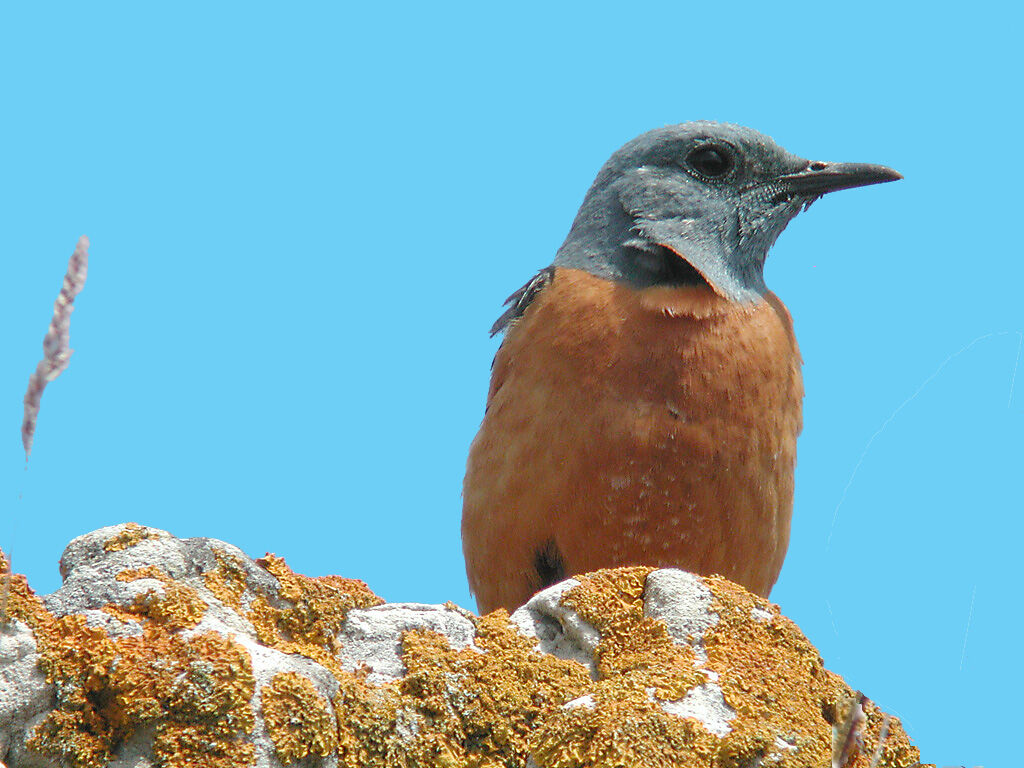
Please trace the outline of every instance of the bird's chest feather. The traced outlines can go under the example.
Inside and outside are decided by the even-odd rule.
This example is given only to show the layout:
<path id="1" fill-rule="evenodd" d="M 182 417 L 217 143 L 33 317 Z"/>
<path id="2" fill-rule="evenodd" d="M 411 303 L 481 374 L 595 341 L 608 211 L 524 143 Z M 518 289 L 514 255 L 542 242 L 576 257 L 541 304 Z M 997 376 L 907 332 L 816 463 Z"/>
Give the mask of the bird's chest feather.
<path id="1" fill-rule="evenodd" d="M 575 455 L 587 462 L 616 465 L 615 454 L 628 460 L 638 476 L 671 469 L 673 455 L 691 465 L 726 471 L 738 462 L 771 461 L 794 441 L 800 429 L 802 390 L 799 355 L 788 313 L 773 294 L 757 304 L 735 304 L 719 297 L 706 287 L 632 289 L 574 270 L 559 270 L 553 283 L 540 294 L 517 325 L 511 329 L 495 361 L 487 418 L 531 419 L 511 427 L 509 434 L 529 434 L 529 440 L 584 440 L 566 445 L 561 461 L 572 463 Z M 618 485 L 640 479 L 623 476 L 607 479 Z"/>
<path id="2" fill-rule="evenodd" d="M 537 551 L 558 550 L 566 573 L 638 563 L 679 567 L 703 573 L 720 573 L 766 595 L 779 572 L 788 539 L 797 435 L 800 431 L 802 390 L 799 355 L 787 311 L 772 294 L 757 304 L 734 305 L 703 287 L 632 289 L 574 270 L 560 269 L 509 332 L 496 358 L 485 419 L 471 449 L 464 489 L 463 533 L 474 590 L 484 583 L 472 575 L 482 568 L 503 569 L 499 582 L 518 585 L 509 605 L 542 586 L 531 574 Z"/>

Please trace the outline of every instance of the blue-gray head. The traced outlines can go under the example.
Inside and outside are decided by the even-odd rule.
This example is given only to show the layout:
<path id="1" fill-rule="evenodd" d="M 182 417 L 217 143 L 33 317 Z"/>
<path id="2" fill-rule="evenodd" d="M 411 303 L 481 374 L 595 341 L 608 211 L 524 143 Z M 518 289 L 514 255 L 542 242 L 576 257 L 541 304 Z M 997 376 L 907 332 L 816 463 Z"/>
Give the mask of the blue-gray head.
<path id="1" fill-rule="evenodd" d="M 585 270 L 601 277 L 628 282 L 637 287 L 706 281 L 717 293 L 734 301 L 752 301 L 766 292 L 762 271 L 769 247 L 800 210 L 827 192 L 900 179 L 900 174 L 884 166 L 848 163 L 812 162 L 788 153 L 766 136 L 746 127 L 710 122 L 692 122 L 655 129 L 627 143 L 607 161 L 588 192 L 568 236 L 558 252 L 553 265 Z"/>

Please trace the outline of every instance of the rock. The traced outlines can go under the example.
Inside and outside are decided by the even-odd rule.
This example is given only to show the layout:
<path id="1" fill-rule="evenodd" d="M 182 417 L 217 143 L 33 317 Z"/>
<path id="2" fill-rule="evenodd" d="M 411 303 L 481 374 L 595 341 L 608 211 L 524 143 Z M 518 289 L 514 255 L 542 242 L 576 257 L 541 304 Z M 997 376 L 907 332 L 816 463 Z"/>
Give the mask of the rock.
<path id="1" fill-rule="evenodd" d="M 275 555 L 253 561 L 233 546 L 211 539 L 176 539 L 170 533 L 129 523 L 96 531 L 71 541 L 61 560 L 63 587 L 41 599 L 16 575 L 0 626 L 0 767 L 153 768 L 256 766 L 521 766 L 564 768 L 599 766 L 817 767 L 831 765 L 833 729 L 854 694 L 841 678 L 825 669 L 815 649 L 777 607 L 729 582 L 668 569 L 633 568 L 601 571 L 576 577 L 540 593 L 510 617 L 502 610 L 480 618 L 454 605 L 383 604 L 362 582 L 336 577 L 309 578 L 294 573 Z M 919 758 L 896 718 L 890 718 L 877 766 L 913 766 Z M 861 744 L 848 766 L 870 767 L 886 716 L 866 699 Z"/>

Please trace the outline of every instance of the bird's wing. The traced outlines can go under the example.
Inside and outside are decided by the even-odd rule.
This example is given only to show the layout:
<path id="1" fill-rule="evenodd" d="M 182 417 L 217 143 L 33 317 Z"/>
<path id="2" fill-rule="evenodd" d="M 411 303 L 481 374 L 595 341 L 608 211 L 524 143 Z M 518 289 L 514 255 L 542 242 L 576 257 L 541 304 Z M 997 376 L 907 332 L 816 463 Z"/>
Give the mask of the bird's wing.
<path id="1" fill-rule="evenodd" d="M 511 295 L 504 303 L 508 308 L 495 322 L 490 330 L 490 335 L 493 336 L 514 324 L 523 314 L 533 300 L 554 279 L 555 269 L 552 265 L 541 270 L 535 275 L 522 287 Z"/>

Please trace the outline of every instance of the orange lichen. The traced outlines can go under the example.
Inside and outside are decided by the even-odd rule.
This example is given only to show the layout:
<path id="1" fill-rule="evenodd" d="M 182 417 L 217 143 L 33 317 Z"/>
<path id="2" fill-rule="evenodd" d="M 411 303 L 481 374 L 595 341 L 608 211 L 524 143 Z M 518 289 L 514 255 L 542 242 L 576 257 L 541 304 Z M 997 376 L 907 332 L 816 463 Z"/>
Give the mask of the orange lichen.
<path id="1" fill-rule="evenodd" d="M 231 639 L 215 633 L 207 633 L 193 638 L 176 656 L 182 663 L 175 671 L 175 681 L 166 698 L 165 706 L 170 718 L 156 730 L 153 749 L 160 765 L 169 768 L 191 768 L 198 765 L 222 768 L 251 765 L 255 758 L 254 746 L 243 737 L 253 729 L 254 715 L 249 704 L 255 689 L 251 660 L 247 651 Z"/>
<path id="2" fill-rule="evenodd" d="M 138 569 L 129 569 L 117 574 L 116 579 L 122 582 L 129 582 L 144 579 L 155 579 L 164 585 L 163 593 L 153 589 L 136 596 L 130 606 L 110 605 L 105 607 L 104 611 L 123 620 L 136 620 L 143 618 L 159 623 L 171 631 L 192 628 L 198 624 L 206 610 L 206 604 L 193 589 L 185 586 L 171 578 L 154 565 Z"/>
<path id="3" fill-rule="evenodd" d="M 709 678 L 694 666 L 697 658 L 691 646 L 674 642 L 663 622 L 644 616 L 642 598 L 649 567 L 589 573 L 562 600 L 602 634 L 596 656 L 599 679 L 593 682 L 582 666 L 536 653 L 535 642 L 512 631 L 502 610 L 476 620 L 476 649 L 453 650 L 443 636 L 423 629 L 405 633 L 402 658 L 408 672 L 399 682 L 370 687 L 362 675 L 344 673 L 335 703 L 339 724 L 339 764 L 346 766 L 490 766 L 523 764 L 529 754 L 543 768 L 585 768 L 608 765 L 741 768 L 759 757 L 780 766 L 828 764 L 829 754 L 818 747 L 831 736 L 828 709 L 811 685 L 819 678 L 824 692 L 836 695 L 846 687 L 838 677 L 824 671 L 814 650 L 790 623 L 780 624 L 777 609 L 725 581 L 711 580 L 721 624 L 704 636 L 712 655 L 704 669 L 726 675 L 721 656 L 723 646 L 735 647 L 730 663 L 740 664 L 746 686 L 738 696 L 732 682 L 725 685 L 727 702 L 738 710 L 724 739 L 711 733 L 699 721 L 666 712 L 661 702 L 678 700 Z M 895 721 L 879 766 L 907 766 L 917 757 Z M 877 710 L 869 707 L 866 734 L 878 733 Z M 771 611 L 772 621 L 761 622 L 750 615 L 753 607 Z M 759 635 L 765 631 L 775 644 L 775 656 L 768 655 Z M 783 735 L 797 750 L 780 749 L 775 735 Z M 767 665 L 768 680 L 760 681 L 751 676 Z M 746 602 L 728 603 L 734 593 Z M 773 694 L 764 684 L 779 686 Z M 772 719 L 764 710 L 775 707 Z"/>
<path id="4" fill-rule="evenodd" d="M 175 656 L 179 664 L 174 683 L 166 699 L 167 710 L 178 720 L 192 720 L 225 726 L 238 733 L 249 733 L 254 725 L 254 717 L 249 704 L 255 689 L 251 659 L 248 652 L 231 638 L 211 632 L 194 636 L 180 646 Z"/>
<path id="5" fill-rule="evenodd" d="M 262 643 L 287 653 L 298 653 L 320 663 L 335 672 L 341 672 L 335 656 L 338 650 L 335 637 L 341 630 L 349 610 L 383 604 L 383 600 L 371 592 L 364 582 L 335 576 L 313 578 L 294 573 L 287 566 L 284 559 L 269 554 L 256 562 L 277 578 L 279 583 L 278 598 L 290 602 L 292 606 L 285 608 L 275 608 L 263 595 L 254 599 L 246 616 L 255 628 L 257 636 Z"/>
<path id="6" fill-rule="evenodd" d="M 756 762 L 786 768 L 829 765 L 833 724 L 842 719 L 837 710 L 852 692 L 841 678 L 825 670 L 815 649 L 776 607 L 721 578 L 706 579 L 717 621 L 702 637 L 706 661 L 688 644 L 676 642 L 663 622 L 644 615 L 643 594 L 650 567 L 600 571 L 583 576 L 561 600 L 601 634 L 595 654 L 596 681 L 585 666 L 539 652 L 536 640 L 519 634 L 503 610 L 480 618 L 464 613 L 475 625 L 474 647 L 454 649 L 446 637 L 424 628 L 403 633 L 401 655 L 407 673 L 398 680 L 371 686 L 366 668 L 346 672 L 336 640 L 350 610 L 381 603 L 361 582 L 335 577 L 309 578 L 291 572 L 282 560 L 271 555 L 259 563 L 278 580 L 279 590 L 251 588 L 244 564 L 229 553 L 216 553 L 217 565 L 203 580 L 221 601 L 251 622 L 264 645 L 320 662 L 340 683 L 332 707 L 305 676 L 290 672 L 278 674 L 260 690 L 264 723 L 279 760 L 285 763 L 334 754 L 343 768 L 431 767 L 492 768 L 524 764 L 530 756 L 542 768 L 594 768 L 607 765 L 742 768 Z M 33 628 L 47 679 L 54 687 L 57 705 L 31 733 L 27 744 L 51 761 L 77 768 L 100 768 L 112 759 L 120 745 L 137 733 L 152 733 L 154 761 L 159 768 L 234 768 L 255 762 L 253 698 L 255 682 L 249 653 L 231 637 L 212 632 L 188 637 L 180 630 L 198 623 L 206 607 L 196 592 L 151 566 L 118 573 L 118 580 L 156 579 L 163 586 L 136 599 L 128 606 L 105 606 L 107 613 L 133 621 L 141 633 L 114 638 L 79 615 L 53 616 L 19 576 L 12 578 L 7 613 Z M 665 712 L 665 705 L 708 683 L 710 672 L 734 714 L 724 737 L 715 736 L 700 721 Z M 889 719 L 878 767 L 906 768 L 918 758 L 896 719 Z M 864 749 L 854 754 L 846 768 L 868 768 L 879 741 L 884 716 L 873 703 L 865 702 Z M 247 594 L 255 594 L 246 611 L 242 603 Z"/>
<path id="7" fill-rule="evenodd" d="M 453 650 L 446 639 L 434 632 L 422 630 L 406 632 L 403 643 L 403 661 L 409 671 L 401 682 L 400 690 L 419 714 L 423 715 L 430 731 L 438 732 L 457 764 L 486 765 L 515 758 L 524 761 L 528 753 L 528 737 L 536 726 L 565 703 L 585 693 L 592 683 L 583 665 L 539 653 L 534 639 L 523 637 L 512 627 L 504 610 L 477 619 L 475 643 L 483 653 L 473 649 Z M 428 753 L 435 738 L 425 732 L 417 735 L 415 742 L 417 750 Z"/>
<path id="8" fill-rule="evenodd" d="M 593 706 L 577 706 L 559 711 L 533 736 L 532 751 L 536 760 L 547 768 L 581 768 L 585 766 L 626 765 L 632 766 L 709 765 L 717 746 L 717 739 L 694 721 L 664 712 L 659 701 L 682 699 L 690 689 L 707 681 L 705 676 L 694 668 L 695 654 L 688 645 L 675 645 L 664 623 L 644 615 L 642 598 L 646 578 L 653 568 L 634 568 L 600 571 L 579 577 L 581 583 L 563 595 L 563 604 L 570 607 L 602 634 L 597 651 L 598 680 L 592 687 Z"/>
<path id="9" fill-rule="evenodd" d="M 40 667 L 56 690 L 57 706 L 30 735 L 28 747 L 76 768 L 97 768 L 112 759 L 116 747 L 145 724 L 155 726 L 154 751 L 160 768 L 184 768 L 201 764 L 221 768 L 250 765 L 255 753 L 243 736 L 252 730 L 254 720 L 249 702 L 255 689 L 249 653 L 231 639 L 212 632 L 186 639 L 157 623 L 147 623 L 142 635 L 110 638 L 103 629 L 88 626 L 83 616 L 71 615 L 52 619 L 35 633 L 41 656 Z M 221 762 L 211 760 L 216 753 L 225 756 Z"/>
<path id="10" fill-rule="evenodd" d="M 255 761 L 255 748 L 252 743 L 236 738 L 236 734 L 229 729 L 213 724 L 186 725 L 167 723 L 157 729 L 153 745 L 154 755 L 158 765 L 167 768 L 235 768 L 252 765 Z"/>
<path id="11" fill-rule="evenodd" d="M 592 681 L 583 666 L 537 652 L 536 641 L 522 636 L 509 624 L 507 614 L 501 611 L 476 620 L 476 649 L 453 649 L 445 637 L 431 630 L 412 630 L 404 634 L 402 659 L 408 671 L 400 681 L 377 686 L 368 685 L 362 672 L 342 675 L 334 706 L 339 719 L 339 765 L 351 768 L 395 766 L 439 766 L 487 768 L 525 763 L 530 732 L 566 702 L 586 691 Z"/>
<path id="12" fill-rule="evenodd" d="M 278 758 L 284 765 L 311 755 L 328 756 L 337 749 L 337 724 L 326 699 L 321 696 L 307 677 L 296 673 L 281 673 L 274 676 L 270 684 L 261 688 L 261 699 L 265 726 L 274 744 Z"/>
<path id="13" fill-rule="evenodd" d="M 52 620 L 52 616 L 48 613 L 42 601 L 29 586 L 24 575 L 11 573 L 8 557 L 0 550 L 0 588 L 2 592 L 4 614 L 0 616 L 0 623 L 5 623 L 12 618 L 23 622 L 37 632 Z"/>
<path id="14" fill-rule="evenodd" d="M 733 730 L 723 746 L 723 757 L 728 756 L 731 763 L 740 765 L 773 750 L 773 734 L 783 734 L 797 750 L 784 750 L 774 765 L 784 768 L 830 763 L 832 754 L 832 727 L 836 720 L 836 705 L 854 694 L 841 677 L 826 670 L 817 651 L 790 620 L 780 615 L 777 607 L 722 578 L 706 578 L 714 597 L 711 609 L 720 616 L 718 621 L 703 637 L 709 660 L 707 667 L 719 673 L 719 682 L 726 701 L 738 714 L 730 723 Z M 920 757 L 895 717 L 890 722 L 879 766 L 897 768 L 914 765 Z M 877 744 L 884 714 L 869 700 L 864 707 L 868 719 L 863 729 L 865 750 L 851 758 L 846 768 L 866 768 Z M 769 612 L 771 619 L 751 620 L 753 609 Z"/>
<path id="15" fill-rule="evenodd" d="M 664 623 L 644 615 L 642 596 L 647 576 L 654 569 L 645 567 L 598 571 L 581 578 L 581 583 L 563 595 L 563 603 L 574 610 L 601 633 L 601 642 L 597 649 L 597 668 L 602 680 L 607 681 L 601 690 L 610 694 L 609 699 L 620 700 L 626 695 L 639 694 L 646 700 L 652 688 L 656 698 L 664 700 L 680 699 L 693 687 L 706 681 L 706 677 L 694 668 L 695 655 L 691 647 L 674 643 Z"/>
<path id="16" fill-rule="evenodd" d="M 393 751 L 391 745 L 400 739 L 396 732 L 398 728 L 398 712 L 402 703 L 395 683 L 378 686 L 368 685 L 364 670 L 356 673 L 335 673 L 339 683 L 339 689 L 333 701 L 338 721 L 338 764 L 347 768 L 384 768 L 395 763 L 389 757 Z"/>
<path id="17" fill-rule="evenodd" d="M 607 766 L 653 767 L 710 765 L 715 752 L 716 739 L 694 721 L 667 714 L 654 702 L 639 701 L 632 697 L 623 701 L 604 701 L 592 709 L 582 706 L 561 711 L 547 722 L 533 742 L 533 755 L 538 764 L 547 768 L 585 768 Z"/>
<path id="18" fill-rule="evenodd" d="M 214 569 L 206 572 L 203 577 L 207 589 L 224 604 L 232 608 L 241 615 L 243 609 L 241 598 L 247 587 L 247 574 L 238 556 L 220 549 L 214 549 L 214 556 L 217 564 Z"/>
<path id="19" fill-rule="evenodd" d="M 253 716 L 249 703 L 255 686 L 249 654 L 231 639 L 212 632 L 185 639 L 177 631 L 196 626 L 207 607 L 196 592 L 153 566 L 122 571 L 116 578 L 123 582 L 155 578 L 164 588 L 137 596 L 130 605 L 106 605 L 102 610 L 121 619 L 142 622 L 142 635 L 110 638 L 103 629 L 88 627 L 83 616 L 52 617 L 28 588 L 23 577 L 13 577 L 8 608 L 12 616 L 28 621 L 36 633 L 43 670 L 57 691 L 57 706 L 34 731 L 28 743 L 31 748 L 76 768 L 95 768 L 109 762 L 117 746 L 143 726 L 153 727 L 155 759 L 161 768 L 182 768 L 199 765 L 221 768 L 250 765 L 255 758 L 255 746 L 244 736 L 252 731 Z M 292 603 L 291 607 L 272 608 L 265 595 L 257 598 L 249 614 L 260 636 L 269 645 L 327 662 L 339 673 L 333 641 L 349 609 L 382 603 L 362 582 L 332 577 L 313 579 L 293 574 L 280 559 L 270 556 L 262 563 L 282 584 L 278 596 Z M 210 580 L 225 603 L 239 611 L 246 581 L 239 565 L 226 556 L 218 558 L 219 575 Z M 109 540 L 107 550 L 116 551 L 146 537 L 147 530 L 137 527 Z M 335 731 L 332 724 L 322 738 L 333 744 Z"/>
<path id="20" fill-rule="evenodd" d="M 54 684 L 58 708 L 50 713 L 34 731 L 26 746 L 78 768 L 98 768 L 110 760 L 117 741 L 123 736 L 104 714 L 108 701 L 110 673 L 117 657 L 113 640 L 100 628 L 88 627 L 82 616 L 66 616 L 48 621 L 42 632 L 36 629 L 36 639 L 41 656 L 39 664 L 49 683 Z"/>
<path id="21" fill-rule="evenodd" d="M 163 534 L 158 531 L 144 527 L 133 522 L 128 522 L 122 526 L 122 530 L 117 534 L 104 542 L 103 547 L 106 552 L 122 551 L 131 547 L 143 540 L 150 539 L 162 538 Z"/>
<path id="22" fill-rule="evenodd" d="M 42 752 L 49 758 L 59 761 L 60 765 L 74 766 L 74 768 L 104 768 L 113 757 L 112 748 L 113 744 L 108 734 L 90 732 L 88 726 L 83 720 L 81 713 L 73 711 L 55 710 L 36 728 L 27 745 L 30 749 Z"/>
<path id="23" fill-rule="evenodd" d="M 709 660 L 703 668 L 718 674 L 725 701 L 737 712 L 724 739 L 715 737 L 696 722 L 662 712 L 658 700 L 676 700 L 708 678 L 693 668 L 694 655 L 688 646 L 674 644 L 663 623 L 643 616 L 642 596 L 649 567 L 597 572 L 580 577 L 581 584 L 565 594 L 562 601 L 602 633 L 597 655 L 599 678 L 593 688 L 592 707 L 580 706 L 559 712 L 539 729 L 532 742 L 534 758 L 546 768 L 563 768 L 617 764 L 636 766 L 680 765 L 737 768 L 768 757 L 779 767 L 830 764 L 832 716 L 837 698 L 851 694 L 842 679 L 824 669 L 818 653 L 791 622 L 778 615 L 778 608 L 719 577 L 705 580 L 715 597 L 711 609 L 720 619 L 703 637 Z M 914 765 L 918 756 L 896 720 L 892 720 L 879 765 L 883 768 Z M 867 756 L 871 754 L 878 739 L 883 714 L 869 703 L 864 731 Z M 850 761 L 849 768 L 866 768 L 870 761 L 862 753 Z M 782 735 L 796 750 L 779 749 L 775 736 Z M 753 608 L 769 612 L 770 620 L 754 619 Z"/>

